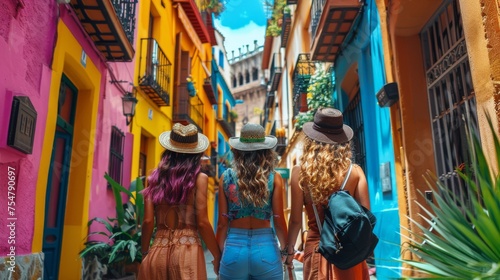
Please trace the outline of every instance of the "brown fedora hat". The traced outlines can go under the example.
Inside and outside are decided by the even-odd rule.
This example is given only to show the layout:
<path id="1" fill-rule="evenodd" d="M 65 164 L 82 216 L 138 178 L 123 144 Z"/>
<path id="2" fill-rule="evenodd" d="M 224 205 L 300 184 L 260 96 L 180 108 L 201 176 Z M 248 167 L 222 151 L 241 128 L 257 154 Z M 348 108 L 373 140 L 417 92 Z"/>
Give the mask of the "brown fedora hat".
<path id="1" fill-rule="evenodd" d="M 350 141 L 353 136 L 353 131 L 351 127 L 343 123 L 343 115 L 339 110 L 332 108 L 319 108 L 315 114 L 313 122 L 308 122 L 303 125 L 303 132 L 310 138 L 319 142 L 330 144 L 341 144 Z"/>

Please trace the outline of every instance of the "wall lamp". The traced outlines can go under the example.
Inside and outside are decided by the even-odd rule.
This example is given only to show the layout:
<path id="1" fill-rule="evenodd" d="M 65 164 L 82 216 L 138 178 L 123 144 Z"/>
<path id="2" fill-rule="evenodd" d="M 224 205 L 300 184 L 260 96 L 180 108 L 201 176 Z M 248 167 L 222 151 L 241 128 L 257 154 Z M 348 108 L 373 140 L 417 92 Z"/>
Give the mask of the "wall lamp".
<path id="1" fill-rule="evenodd" d="M 128 126 L 131 122 L 131 121 L 135 114 L 135 111 L 136 105 L 138 101 L 135 97 L 132 92 L 127 92 L 122 98 L 123 113 L 126 118 L 126 125 Z M 133 91 L 135 92 L 135 88 Z"/>
<path id="2" fill-rule="evenodd" d="M 398 86 L 396 82 L 391 82 L 393 83 L 388 83 L 383 86 L 376 95 L 377 97 L 378 103 L 380 107 L 389 107 L 398 101 L 399 97 Z"/>

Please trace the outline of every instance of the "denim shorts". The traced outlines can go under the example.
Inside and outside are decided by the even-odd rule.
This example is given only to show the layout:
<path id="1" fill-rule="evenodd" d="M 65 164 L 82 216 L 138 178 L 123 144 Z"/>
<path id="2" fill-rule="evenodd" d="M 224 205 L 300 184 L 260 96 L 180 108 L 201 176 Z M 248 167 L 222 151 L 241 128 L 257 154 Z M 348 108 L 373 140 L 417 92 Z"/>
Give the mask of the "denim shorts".
<path id="1" fill-rule="evenodd" d="M 263 280 L 267 279 L 272 280 L 283 280 L 283 271 L 280 252 L 275 234 L 272 228 L 253 229 L 246 229 L 230 228 L 227 235 L 220 265 L 219 276 L 221 280 L 239 280 L 256 279 Z"/>

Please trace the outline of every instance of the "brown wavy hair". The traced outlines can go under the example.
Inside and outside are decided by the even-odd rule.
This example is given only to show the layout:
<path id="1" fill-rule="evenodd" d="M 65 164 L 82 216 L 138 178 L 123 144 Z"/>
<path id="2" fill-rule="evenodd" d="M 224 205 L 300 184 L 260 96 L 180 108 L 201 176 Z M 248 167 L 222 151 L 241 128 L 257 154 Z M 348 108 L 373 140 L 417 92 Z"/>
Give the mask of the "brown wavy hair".
<path id="1" fill-rule="evenodd" d="M 323 205 L 327 204 L 329 196 L 335 191 L 339 189 L 350 164 L 352 155 L 350 142 L 339 144 L 329 144 L 318 142 L 307 137 L 306 136 L 303 148 L 303 153 L 301 157 L 301 175 L 299 181 L 299 186 L 304 190 L 309 190 L 313 198 L 313 202 L 317 205 Z"/>
<path id="2" fill-rule="evenodd" d="M 233 168 L 237 175 L 237 183 L 239 187 L 239 198 L 243 205 L 253 205 L 256 207 L 261 207 L 267 204 L 270 196 L 268 185 L 269 176 L 275 169 L 277 156 L 274 151 L 270 149 L 251 151 L 243 151 L 232 149 L 234 160 Z"/>

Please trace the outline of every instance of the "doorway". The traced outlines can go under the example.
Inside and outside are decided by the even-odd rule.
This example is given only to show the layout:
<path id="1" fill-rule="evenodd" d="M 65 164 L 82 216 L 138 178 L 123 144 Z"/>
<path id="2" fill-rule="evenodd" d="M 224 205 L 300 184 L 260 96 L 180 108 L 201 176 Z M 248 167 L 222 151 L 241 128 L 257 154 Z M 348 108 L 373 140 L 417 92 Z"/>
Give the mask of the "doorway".
<path id="1" fill-rule="evenodd" d="M 66 203 L 70 170 L 70 163 L 72 150 L 73 134 L 78 90 L 70 80 L 64 75 L 63 75 L 59 92 L 57 120 L 47 184 L 45 207 L 44 232 L 42 250 L 45 254 L 44 267 L 44 279 L 58 279 L 59 268 L 63 234 L 64 222 L 64 218 L 66 210 Z"/>

